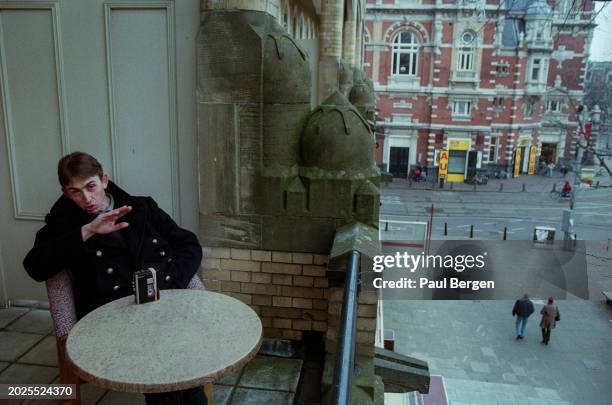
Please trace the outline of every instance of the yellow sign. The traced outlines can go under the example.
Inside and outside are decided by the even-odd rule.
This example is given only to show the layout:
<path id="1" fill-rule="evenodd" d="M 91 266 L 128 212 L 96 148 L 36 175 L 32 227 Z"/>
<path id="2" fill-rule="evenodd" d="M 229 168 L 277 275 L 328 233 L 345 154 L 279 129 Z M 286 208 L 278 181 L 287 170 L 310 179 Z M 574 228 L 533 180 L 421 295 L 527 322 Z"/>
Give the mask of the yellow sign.
<path id="1" fill-rule="evenodd" d="M 529 159 L 528 174 L 530 175 L 534 175 L 535 171 L 536 161 L 536 153 L 537 149 L 535 145 L 530 147 L 529 155 Z"/>
<path id="2" fill-rule="evenodd" d="M 520 175 L 521 154 L 521 148 L 517 148 L 515 152 L 514 171 L 514 177 L 519 177 Z"/>
<path id="3" fill-rule="evenodd" d="M 450 150 L 468 150 L 469 148 L 469 140 L 450 140 L 448 144 L 449 151 Z"/>
<path id="4" fill-rule="evenodd" d="M 441 150 L 439 154 L 439 167 L 438 174 L 439 178 L 446 178 L 448 172 L 448 168 L 449 152 L 446 150 Z"/>

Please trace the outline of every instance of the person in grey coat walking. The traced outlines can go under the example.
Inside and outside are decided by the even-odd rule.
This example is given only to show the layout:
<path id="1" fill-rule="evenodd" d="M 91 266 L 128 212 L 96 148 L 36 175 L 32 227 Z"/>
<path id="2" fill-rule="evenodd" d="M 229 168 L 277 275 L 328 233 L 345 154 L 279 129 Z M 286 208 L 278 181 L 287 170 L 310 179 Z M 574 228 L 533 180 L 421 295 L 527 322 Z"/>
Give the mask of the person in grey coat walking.
<path id="1" fill-rule="evenodd" d="M 560 320 L 560 313 L 558 308 L 554 301 L 553 297 L 549 297 L 547 303 L 540 312 L 542 316 L 541 320 L 540 325 L 542 332 L 542 344 L 548 345 L 550 338 L 551 330 L 556 326 L 556 322 Z"/>

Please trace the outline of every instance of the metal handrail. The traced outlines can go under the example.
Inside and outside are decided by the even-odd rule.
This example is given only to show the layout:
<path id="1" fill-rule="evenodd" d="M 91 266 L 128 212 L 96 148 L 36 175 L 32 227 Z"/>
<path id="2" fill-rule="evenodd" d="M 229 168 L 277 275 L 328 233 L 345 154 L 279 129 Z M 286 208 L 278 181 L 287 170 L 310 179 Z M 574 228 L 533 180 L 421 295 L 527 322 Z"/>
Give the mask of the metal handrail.
<path id="1" fill-rule="evenodd" d="M 332 405 L 349 405 L 351 401 L 352 384 L 354 365 L 358 299 L 358 289 L 360 254 L 358 251 L 353 250 L 349 255 L 346 273 L 340 328 L 338 332 L 338 343 L 336 353 L 336 362 L 334 372 L 332 399 Z"/>

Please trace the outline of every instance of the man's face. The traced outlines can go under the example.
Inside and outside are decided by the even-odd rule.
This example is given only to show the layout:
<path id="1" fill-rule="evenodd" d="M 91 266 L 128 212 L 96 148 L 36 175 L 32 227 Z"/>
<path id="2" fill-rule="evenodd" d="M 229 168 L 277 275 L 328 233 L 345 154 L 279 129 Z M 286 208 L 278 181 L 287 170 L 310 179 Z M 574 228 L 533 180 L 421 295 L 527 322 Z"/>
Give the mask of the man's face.
<path id="1" fill-rule="evenodd" d="M 108 184 L 108 177 L 105 173 L 101 178 L 97 176 L 87 177 L 79 177 L 71 178 L 69 183 L 62 188 L 62 192 L 84 211 L 89 214 L 94 214 L 103 211 L 107 206 L 107 202 L 105 190 Z"/>

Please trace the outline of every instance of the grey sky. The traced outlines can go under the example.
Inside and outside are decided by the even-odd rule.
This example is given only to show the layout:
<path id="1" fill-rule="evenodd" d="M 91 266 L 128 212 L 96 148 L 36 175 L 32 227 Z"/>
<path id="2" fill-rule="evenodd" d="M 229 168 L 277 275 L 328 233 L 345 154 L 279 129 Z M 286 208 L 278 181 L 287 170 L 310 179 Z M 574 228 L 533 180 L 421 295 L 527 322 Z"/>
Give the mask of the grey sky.
<path id="1" fill-rule="evenodd" d="M 612 7 L 607 3 L 597 2 L 595 6 L 596 12 L 605 6 L 605 8 L 597 17 L 595 23 L 599 25 L 595 29 L 593 39 L 591 46 L 591 53 L 590 60 L 597 61 L 612 61 Z"/>

